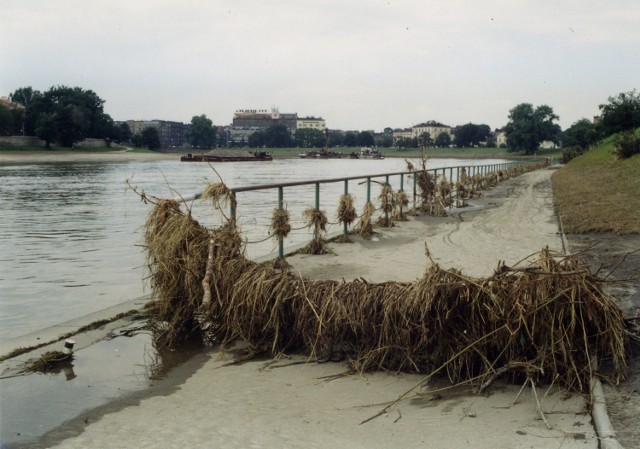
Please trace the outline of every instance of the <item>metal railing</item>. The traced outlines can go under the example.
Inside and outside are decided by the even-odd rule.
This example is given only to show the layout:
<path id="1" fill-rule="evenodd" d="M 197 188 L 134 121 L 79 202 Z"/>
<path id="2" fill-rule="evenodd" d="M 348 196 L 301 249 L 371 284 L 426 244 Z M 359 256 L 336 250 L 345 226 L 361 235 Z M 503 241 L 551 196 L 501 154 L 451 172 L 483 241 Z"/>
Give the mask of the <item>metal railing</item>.
<path id="1" fill-rule="evenodd" d="M 262 190 L 277 190 L 277 209 L 282 209 L 284 205 L 284 189 L 288 188 L 315 185 L 315 201 L 314 208 L 320 211 L 320 203 L 321 185 L 325 184 L 344 183 L 344 195 L 349 194 L 349 183 L 353 181 L 366 181 L 366 202 L 371 202 L 371 183 L 377 179 L 383 178 L 388 185 L 392 177 L 399 177 L 399 191 L 405 191 L 405 178 L 410 176 L 412 180 L 412 186 L 413 204 L 415 208 L 418 191 L 416 174 L 423 171 L 409 171 L 347 177 L 291 182 L 240 187 L 230 189 L 237 201 L 237 194 L 247 192 Z M 498 164 L 453 166 L 425 170 L 436 179 L 439 175 L 446 177 L 450 181 L 459 181 L 463 168 L 469 178 L 479 174 L 483 176 L 512 168 L 513 167 L 537 163 L 540 161 L 514 161 Z M 284 259 L 284 238 L 278 238 L 278 259 Z M 237 214 L 237 202 L 232 202 L 230 209 L 231 219 L 236 220 Z M 345 236 L 349 233 L 347 224 L 344 222 L 342 231 Z M 198 198 L 200 193 L 191 198 Z"/>

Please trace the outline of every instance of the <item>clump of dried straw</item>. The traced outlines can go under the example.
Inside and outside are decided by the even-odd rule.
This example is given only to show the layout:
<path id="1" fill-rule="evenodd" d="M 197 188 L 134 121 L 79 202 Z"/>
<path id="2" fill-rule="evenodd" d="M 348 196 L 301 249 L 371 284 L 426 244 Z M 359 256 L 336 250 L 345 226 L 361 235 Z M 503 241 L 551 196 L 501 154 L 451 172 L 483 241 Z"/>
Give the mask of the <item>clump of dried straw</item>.
<path id="1" fill-rule="evenodd" d="M 208 231 L 173 202 L 156 203 L 146 223 L 146 237 L 154 300 L 154 318 L 162 342 L 175 343 L 195 335 L 226 345 L 239 341 L 244 342 L 252 354 L 264 352 L 274 355 L 286 351 L 302 351 L 319 360 L 338 354 L 346 359 L 353 370 L 400 370 L 430 374 L 445 373 L 453 383 L 470 382 L 483 386 L 499 375 L 515 380 L 530 379 L 536 382 L 557 382 L 577 391 L 587 391 L 593 355 L 612 361 L 611 381 L 620 378 L 625 372 L 625 326 L 620 309 L 602 289 L 602 279 L 589 272 L 587 266 L 574 257 L 555 258 L 545 247 L 527 269 L 512 269 L 502 263 L 493 275 L 485 279 L 470 278 L 455 270 L 442 269 L 435 263 L 428 267 L 421 278 L 412 283 L 400 282 L 370 283 L 362 279 L 351 281 L 314 281 L 247 260 L 243 254 L 242 241 L 233 223 Z M 202 279 L 206 271 L 210 271 L 210 302 L 203 302 Z"/>
<path id="2" fill-rule="evenodd" d="M 375 207 L 372 202 L 367 202 L 364 206 L 364 208 L 359 220 L 355 227 L 353 231 L 360 236 L 365 239 L 371 239 L 374 233 L 373 228 L 372 222 L 371 220 L 375 211 Z"/>
<path id="3" fill-rule="evenodd" d="M 404 212 L 409 204 L 409 200 L 407 195 L 404 190 L 399 190 L 395 195 L 395 205 L 393 219 L 396 221 L 407 221 L 408 219 Z"/>
<path id="4" fill-rule="evenodd" d="M 273 211 L 271 224 L 270 225 L 270 231 L 272 235 L 279 239 L 286 238 L 292 229 L 290 222 L 290 215 L 287 209 L 281 208 L 275 208 Z"/>
<path id="5" fill-rule="evenodd" d="M 324 212 L 313 208 L 309 208 L 304 211 L 303 215 L 307 220 L 307 226 L 313 229 L 313 237 L 311 242 L 304 248 L 303 252 L 316 255 L 327 253 L 325 236 L 326 232 L 326 227 L 328 220 Z"/>
<path id="6" fill-rule="evenodd" d="M 392 213 L 396 206 L 395 200 L 396 200 L 392 187 L 389 183 L 383 183 L 382 186 L 380 195 L 379 195 L 381 216 L 378 220 L 377 224 L 382 227 L 393 227 Z"/>
<path id="7" fill-rule="evenodd" d="M 345 194 L 340 197 L 337 213 L 338 221 L 345 224 L 350 225 L 354 222 L 357 217 L 357 213 L 354 204 L 354 197 L 350 194 Z"/>

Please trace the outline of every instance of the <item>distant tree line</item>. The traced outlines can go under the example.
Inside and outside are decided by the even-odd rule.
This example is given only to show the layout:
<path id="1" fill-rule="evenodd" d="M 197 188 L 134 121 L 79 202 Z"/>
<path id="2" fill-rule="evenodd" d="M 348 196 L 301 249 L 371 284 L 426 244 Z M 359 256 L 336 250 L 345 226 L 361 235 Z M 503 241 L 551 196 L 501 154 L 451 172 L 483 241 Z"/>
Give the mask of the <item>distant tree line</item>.
<path id="1" fill-rule="evenodd" d="M 562 142 L 565 161 L 577 156 L 604 138 L 614 134 L 620 133 L 617 145 L 617 151 L 620 157 L 627 157 L 640 152 L 640 145 L 633 131 L 640 126 L 640 95 L 634 90 L 630 92 L 624 92 L 608 98 L 608 103 L 599 105 L 601 115 L 595 123 L 582 117 L 563 132 L 555 122 L 559 118 L 548 105 L 542 105 L 535 108 L 530 103 L 522 103 L 510 110 L 508 123 L 505 129 L 507 136 L 507 143 L 510 151 L 522 151 L 526 154 L 533 154 L 538 148 L 542 141 L 549 140 L 557 143 Z"/>
<path id="2" fill-rule="evenodd" d="M 9 125 L 11 134 L 21 134 L 29 136 L 36 136 L 45 141 L 45 145 L 49 147 L 51 143 L 58 142 L 61 146 L 68 147 L 87 138 L 107 139 L 117 141 L 130 138 L 130 130 L 121 125 L 116 125 L 112 118 L 103 111 L 104 101 L 95 92 L 77 87 L 55 86 L 44 92 L 40 92 L 29 87 L 20 88 L 10 94 L 9 98 L 13 102 L 23 106 L 23 110 L 17 109 L 11 109 L 12 120 Z"/>
<path id="3" fill-rule="evenodd" d="M 38 136 L 48 147 L 55 142 L 67 148 L 87 138 L 106 139 L 117 142 L 130 142 L 137 146 L 146 146 L 152 149 L 160 147 L 158 130 L 150 127 L 134 136 L 126 123 L 116 124 L 103 108 L 105 102 L 95 92 L 77 87 L 55 86 L 44 92 L 27 87 L 17 89 L 8 96 L 12 102 L 22 105 L 22 109 L 0 106 L 0 133 L 12 135 Z M 635 90 L 607 98 L 609 103 L 599 105 L 601 114 L 597 123 L 582 118 L 563 131 L 556 122 L 559 118 L 548 104 L 534 107 L 531 103 L 519 103 L 509 111 L 508 122 L 504 128 L 509 151 L 534 154 L 542 142 L 547 140 L 562 144 L 567 154 L 578 155 L 603 138 L 616 133 L 627 133 L 619 145 L 621 154 L 635 154 L 638 142 L 632 131 L 640 126 L 640 95 Z M 252 134 L 247 142 L 250 147 L 298 147 L 305 148 L 374 146 L 407 148 L 428 147 L 455 147 L 495 146 L 496 142 L 488 125 L 469 123 L 455 128 L 453 140 L 446 131 L 434 137 L 427 133 L 411 138 L 404 138 L 394 142 L 392 129 L 386 127 L 383 134 L 374 136 L 370 131 L 330 131 L 326 133 L 317 129 L 299 129 L 292 133 L 285 125 L 275 125 Z M 193 117 L 185 138 L 193 148 L 215 148 L 217 141 L 217 129 L 205 114 Z"/>

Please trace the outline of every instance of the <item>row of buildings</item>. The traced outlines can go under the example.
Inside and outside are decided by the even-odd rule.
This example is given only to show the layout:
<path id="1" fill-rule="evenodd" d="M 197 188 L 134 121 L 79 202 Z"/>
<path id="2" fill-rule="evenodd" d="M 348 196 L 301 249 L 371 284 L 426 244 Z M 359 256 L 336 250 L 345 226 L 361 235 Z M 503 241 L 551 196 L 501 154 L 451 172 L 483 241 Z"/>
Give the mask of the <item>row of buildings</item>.
<path id="1" fill-rule="evenodd" d="M 283 125 L 288 128 L 292 135 L 299 129 L 314 129 L 324 132 L 326 128 L 326 124 L 323 118 L 309 116 L 299 117 L 297 113 L 280 113 L 277 107 L 270 110 L 262 109 L 242 109 L 236 110 L 230 125 L 217 128 L 218 136 L 217 140 L 220 146 L 246 146 L 249 136 L 256 132 L 261 131 L 275 125 Z M 155 127 L 158 131 L 162 148 L 180 148 L 188 145 L 184 137 L 187 130 L 190 125 L 180 122 L 157 120 L 127 120 L 126 123 L 134 135 L 139 133 L 147 127 Z"/>

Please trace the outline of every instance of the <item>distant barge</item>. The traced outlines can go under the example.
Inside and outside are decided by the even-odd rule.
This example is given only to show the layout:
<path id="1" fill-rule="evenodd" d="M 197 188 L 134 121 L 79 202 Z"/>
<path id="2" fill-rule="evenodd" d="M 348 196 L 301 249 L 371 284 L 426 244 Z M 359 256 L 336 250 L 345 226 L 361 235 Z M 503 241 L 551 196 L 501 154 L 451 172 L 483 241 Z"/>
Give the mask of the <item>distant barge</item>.
<path id="1" fill-rule="evenodd" d="M 299 158 L 316 159 L 348 158 L 353 159 L 377 159 L 381 160 L 385 157 L 376 148 L 362 147 L 360 153 L 352 152 L 349 154 L 345 154 L 338 152 L 332 152 L 324 148 L 320 151 L 312 151 L 299 154 Z"/>
<path id="2" fill-rule="evenodd" d="M 188 154 L 180 157 L 181 162 L 233 162 L 256 161 L 269 161 L 273 160 L 273 156 L 262 151 L 248 152 L 229 150 L 212 150 L 207 153 L 201 154 Z"/>

